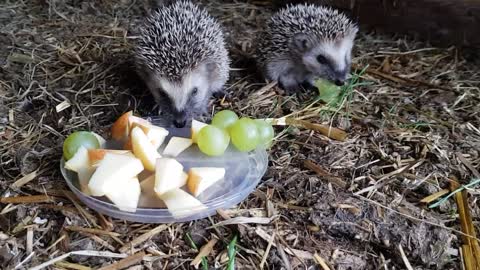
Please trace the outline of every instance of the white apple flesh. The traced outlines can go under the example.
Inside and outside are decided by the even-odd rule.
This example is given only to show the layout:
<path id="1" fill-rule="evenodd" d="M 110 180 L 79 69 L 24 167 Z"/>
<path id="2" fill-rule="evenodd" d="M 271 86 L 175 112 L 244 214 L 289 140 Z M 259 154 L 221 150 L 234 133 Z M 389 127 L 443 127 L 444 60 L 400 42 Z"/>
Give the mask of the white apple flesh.
<path id="1" fill-rule="evenodd" d="M 208 208 L 204 204 L 194 197 L 187 192 L 179 188 L 175 188 L 161 195 L 160 197 L 166 205 L 170 213 L 176 218 L 193 215 L 198 212 L 206 210 Z"/>
<path id="2" fill-rule="evenodd" d="M 105 194 L 106 197 L 122 211 L 131 212 L 135 212 L 137 208 L 141 192 L 140 184 L 137 177 L 132 178 L 125 178 L 119 179 L 115 184 L 111 186 Z"/>
<path id="3" fill-rule="evenodd" d="M 154 191 L 155 183 L 155 174 L 151 175 L 140 182 L 141 192 L 140 199 L 138 205 L 138 207 L 149 208 L 166 208 L 165 204 Z"/>
<path id="4" fill-rule="evenodd" d="M 195 196 L 197 196 L 214 184 L 218 181 L 224 178 L 225 174 L 225 168 L 207 167 L 195 167 L 190 169 L 188 173 L 188 177 L 187 186 L 190 192 Z"/>
<path id="5" fill-rule="evenodd" d="M 172 137 L 162 153 L 165 156 L 176 157 L 181 153 L 184 151 L 193 144 L 193 141 L 189 138 L 176 137 Z"/>
<path id="6" fill-rule="evenodd" d="M 196 143 L 197 135 L 203 127 L 207 126 L 208 124 L 198 121 L 194 119 L 192 120 L 191 131 L 191 138 L 193 143 Z"/>
<path id="7" fill-rule="evenodd" d="M 116 182 L 122 179 L 135 177 L 144 170 L 142 163 L 139 159 L 132 157 L 128 155 L 121 155 L 109 153 L 106 153 L 104 157 L 100 162 L 98 167 L 88 183 L 88 187 L 93 196 L 103 196 L 109 189 L 112 185 L 116 185 Z"/>
<path id="8" fill-rule="evenodd" d="M 131 132 L 132 146 L 134 155 L 141 160 L 143 165 L 145 169 L 151 171 L 155 171 L 156 160 L 161 157 L 160 155 L 145 134 L 139 127 L 134 127 Z"/>
<path id="9" fill-rule="evenodd" d="M 157 160 L 155 175 L 155 187 L 154 189 L 157 194 L 160 195 L 172 189 L 178 188 L 184 186 L 187 182 L 188 175 L 183 171 L 183 165 L 176 160 L 172 158 L 161 158 Z"/>
<path id="10" fill-rule="evenodd" d="M 91 166 L 90 165 L 88 151 L 84 146 L 80 146 L 74 156 L 68 160 L 65 164 L 64 167 L 67 169 L 78 173 L 79 170 L 83 168 L 87 168 Z"/>

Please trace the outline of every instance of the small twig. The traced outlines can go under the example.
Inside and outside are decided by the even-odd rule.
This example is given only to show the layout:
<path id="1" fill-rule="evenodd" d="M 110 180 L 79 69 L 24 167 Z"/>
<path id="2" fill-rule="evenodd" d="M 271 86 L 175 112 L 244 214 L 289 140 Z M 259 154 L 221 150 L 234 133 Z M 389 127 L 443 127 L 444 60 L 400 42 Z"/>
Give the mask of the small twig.
<path id="1" fill-rule="evenodd" d="M 406 256 L 404 251 L 401 245 L 402 244 L 398 244 L 398 248 L 401 254 L 402 259 L 405 265 L 408 270 L 413 270 L 413 268 L 410 263 L 407 257 Z"/>
<path id="2" fill-rule="evenodd" d="M 323 259 L 320 255 L 317 254 L 319 253 L 315 253 L 314 256 L 315 261 L 321 266 L 323 270 L 330 270 L 330 268 Z"/>
<path id="3" fill-rule="evenodd" d="M 196 268 L 198 268 L 199 264 L 202 262 L 202 258 L 203 259 L 209 255 L 215 245 L 218 241 L 218 239 L 214 238 L 212 238 L 209 242 L 202 247 L 197 255 L 194 259 L 190 264 Z"/>
<path id="4" fill-rule="evenodd" d="M 67 262 L 64 262 L 60 261 L 55 263 L 55 266 L 58 266 L 66 269 L 83 270 L 92 270 L 92 268 L 78 264 L 71 263 Z"/>
<path id="5" fill-rule="evenodd" d="M 313 161 L 309 160 L 305 160 L 304 162 L 304 166 L 318 174 L 319 176 L 323 177 L 337 186 L 343 189 L 347 188 L 347 184 L 342 178 L 338 177 L 332 175 L 316 164 Z"/>
<path id="6" fill-rule="evenodd" d="M 140 262 L 146 254 L 144 251 L 142 251 L 128 257 L 124 258 L 119 261 L 107 266 L 101 268 L 98 270 L 117 270 L 126 268 Z"/>
<path id="7" fill-rule="evenodd" d="M 475 177 L 480 179 L 480 172 L 466 159 L 465 159 L 461 153 L 456 153 L 457 158 L 472 172 Z"/>
<path id="8" fill-rule="evenodd" d="M 28 227 L 27 231 L 26 252 L 26 253 L 31 254 L 33 251 L 33 247 L 34 227 Z"/>
<path id="9" fill-rule="evenodd" d="M 274 232 L 271 237 L 270 241 L 269 241 L 266 249 L 261 261 L 260 265 L 260 269 L 263 269 L 264 265 L 266 262 L 266 260 L 270 251 L 270 250 L 275 238 L 275 232 Z"/>
<path id="10" fill-rule="evenodd" d="M 79 203 L 74 195 L 68 192 L 64 192 L 64 196 L 70 200 L 77 209 L 81 215 L 85 218 L 86 221 L 89 226 L 94 225 L 92 226 L 98 227 L 97 223 L 96 222 L 95 217 L 85 210 Z"/>
<path id="11" fill-rule="evenodd" d="M 36 170 L 22 177 L 16 181 L 12 184 L 11 185 L 12 188 L 19 188 L 33 180 L 39 175 L 38 170 Z"/>
<path id="12" fill-rule="evenodd" d="M 22 261 L 17 265 L 16 265 L 14 269 L 19 269 L 27 262 L 35 255 L 35 252 L 30 253 L 23 261 Z"/>
<path id="13" fill-rule="evenodd" d="M 428 204 L 428 203 L 432 202 L 445 195 L 449 193 L 449 190 L 447 189 L 443 189 L 426 197 L 421 200 L 420 201 L 420 202 Z"/>
<path id="14" fill-rule="evenodd" d="M 476 236 L 476 234 L 467 200 L 467 194 L 464 189 L 464 191 L 455 193 L 455 199 L 457 206 L 462 233 L 463 232 L 468 235 Z M 474 239 L 462 235 L 462 240 L 463 244 L 462 248 L 463 252 L 465 266 L 466 270 L 473 270 L 477 269 L 477 266 L 480 267 L 480 251 L 478 246 L 478 242 Z M 459 185 L 457 181 L 450 181 L 451 189 L 458 189 Z"/>
<path id="15" fill-rule="evenodd" d="M 169 225 L 160 225 L 155 228 L 145 233 L 134 239 L 130 242 L 126 244 L 119 249 L 120 252 L 125 253 L 136 246 L 148 240 L 152 237 L 159 233 L 169 227 L 167 226 Z"/>
<path id="16" fill-rule="evenodd" d="M 38 203 L 53 202 L 54 200 L 51 196 L 45 195 L 32 195 L 30 196 L 24 196 L 8 197 L 4 197 L 0 198 L 0 203 L 9 204 L 9 203 L 14 204 L 19 204 Z"/>
<path id="17" fill-rule="evenodd" d="M 292 267 L 289 259 L 285 252 L 284 248 L 283 247 L 280 243 L 277 243 L 277 249 L 285 265 L 285 268 L 288 270 L 292 270 Z"/>
<path id="18" fill-rule="evenodd" d="M 270 122 L 274 125 L 278 125 L 282 126 L 289 125 L 306 128 L 312 130 L 319 132 L 323 135 L 335 140 L 341 141 L 345 141 L 347 137 L 347 133 L 343 130 L 325 125 L 314 123 L 309 122 L 304 120 L 296 119 L 289 117 L 281 117 L 283 118 L 271 119 L 264 119 Z"/>
<path id="19" fill-rule="evenodd" d="M 75 251 L 64 254 L 58 257 L 52 259 L 35 267 L 28 269 L 31 270 L 40 270 L 56 263 L 63 260 L 71 255 L 86 256 L 104 257 L 117 258 L 124 258 L 128 256 L 129 255 L 100 251 L 87 250 L 84 250 L 80 251 Z"/>
<path id="20" fill-rule="evenodd" d="M 101 235 L 114 236 L 112 237 L 120 236 L 121 234 L 113 232 L 106 231 L 98 229 L 88 228 L 81 227 L 77 226 L 65 226 L 64 228 L 69 231 L 82 232 L 93 234 Z"/>
<path id="21" fill-rule="evenodd" d="M 262 217 L 237 217 L 222 221 L 219 222 L 207 228 L 208 229 L 216 227 L 229 225 L 244 224 L 270 224 L 274 218 L 277 218 L 274 216 L 270 218 Z"/>

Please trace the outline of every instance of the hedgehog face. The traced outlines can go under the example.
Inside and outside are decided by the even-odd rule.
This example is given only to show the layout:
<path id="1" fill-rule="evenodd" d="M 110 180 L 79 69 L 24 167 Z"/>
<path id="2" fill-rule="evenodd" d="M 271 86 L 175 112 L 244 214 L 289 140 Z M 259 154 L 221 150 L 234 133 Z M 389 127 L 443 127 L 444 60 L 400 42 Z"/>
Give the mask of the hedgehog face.
<path id="1" fill-rule="evenodd" d="M 206 110 L 209 98 L 209 86 L 207 73 L 205 66 L 196 69 L 185 75 L 179 80 L 173 81 L 166 77 L 156 76 L 151 76 L 149 85 L 152 93 L 158 103 L 165 104 L 161 99 L 167 97 L 169 100 L 169 105 L 174 118 L 173 123 L 176 127 L 180 128 L 185 126 L 187 121 L 197 114 L 202 113 Z"/>
<path id="2" fill-rule="evenodd" d="M 351 52 L 355 35 L 355 32 L 342 38 L 338 38 L 333 40 L 325 39 L 310 38 L 302 34 L 296 35 L 294 42 L 294 48 L 297 54 L 298 54 L 296 58 L 299 59 L 306 72 L 318 77 L 326 79 L 336 83 L 338 86 L 343 85 L 350 70 L 351 62 Z"/>

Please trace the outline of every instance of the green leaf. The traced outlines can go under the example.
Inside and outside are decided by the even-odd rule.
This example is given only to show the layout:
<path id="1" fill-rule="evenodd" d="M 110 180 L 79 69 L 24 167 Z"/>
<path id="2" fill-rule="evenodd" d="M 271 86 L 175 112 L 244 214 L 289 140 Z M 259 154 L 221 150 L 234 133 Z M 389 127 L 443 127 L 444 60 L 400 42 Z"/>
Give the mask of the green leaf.
<path id="1" fill-rule="evenodd" d="M 319 99 L 330 105 L 334 105 L 340 101 L 341 88 L 330 82 L 326 80 L 322 79 L 319 79 L 314 82 L 315 86 L 319 91 Z"/>

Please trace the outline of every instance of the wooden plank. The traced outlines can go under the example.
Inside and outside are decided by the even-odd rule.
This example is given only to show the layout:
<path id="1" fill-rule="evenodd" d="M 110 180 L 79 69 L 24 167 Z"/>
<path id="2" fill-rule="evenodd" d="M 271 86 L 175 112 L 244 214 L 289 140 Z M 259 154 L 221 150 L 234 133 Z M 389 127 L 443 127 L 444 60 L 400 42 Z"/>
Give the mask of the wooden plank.
<path id="1" fill-rule="evenodd" d="M 445 46 L 456 45 L 480 47 L 480 0 L 385 0 L 383 1 L 373 0 L 273 0 L 277 7 L 283 6 L 288 3 L 299 3 L 306 2 L 327 5 L 343 10 L 358 21 L 361 26 L 391 33 L 409 34 L 414 35 L 423 40 L 428 41 L 437 46 Z"/>

